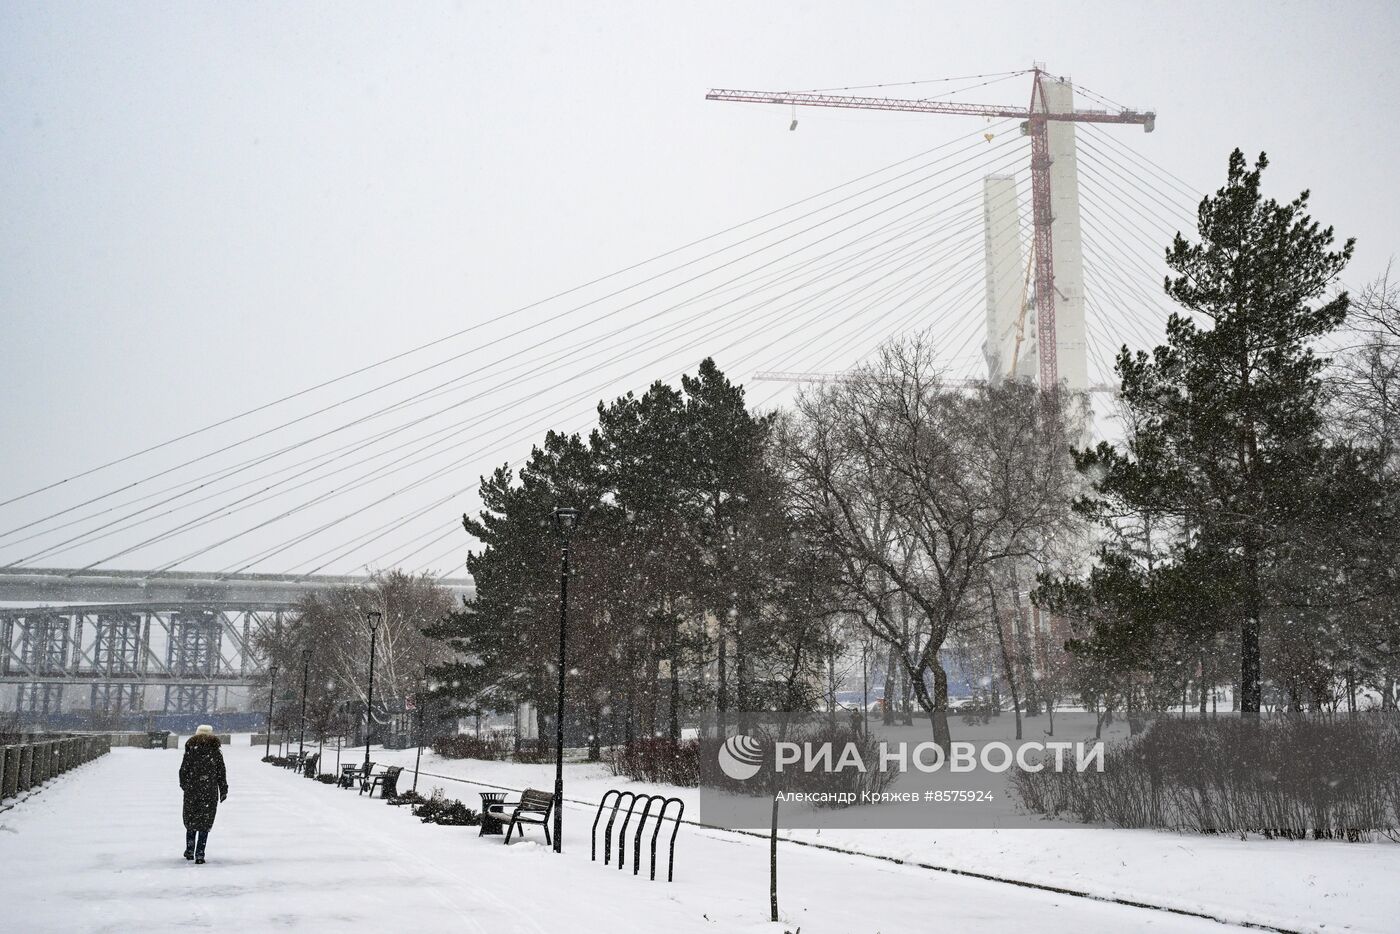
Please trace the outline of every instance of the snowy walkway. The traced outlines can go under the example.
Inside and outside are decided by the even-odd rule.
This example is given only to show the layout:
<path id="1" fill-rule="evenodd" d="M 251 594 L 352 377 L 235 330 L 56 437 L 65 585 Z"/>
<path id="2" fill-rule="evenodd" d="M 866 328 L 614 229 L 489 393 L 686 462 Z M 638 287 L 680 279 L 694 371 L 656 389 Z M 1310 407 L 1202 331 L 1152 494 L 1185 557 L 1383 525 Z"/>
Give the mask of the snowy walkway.
<path id="1" fill-rule="evenodd" d="M 654 883 L 589 862 L 587 829 L 592 816 L 577 808 L 566 812 L 566 852 L 561 859 L 535 841 L 503 846 L 498 838 L 477 838 L 475 829 L 423 825 L 399 809 L 259 763 L 260 749 L 226 749 L 231 795 L 219 814 L 205 867 L 184 861 L 176 752 L 122 749 L 72 773 L 0 818 L 0 927 L 30 934 L 212 930 L 238 932 L 357 930 L 433 934 L 440 932 L 774 932 L 888 932 L 936 929 L 971 934 L 1010 931 L 1061 932 L 1222 932 L 1232 928 L 1204 921 L 790 847 L 780 853 L 784 925 L 767 924 L 767 848 L 764 842 L 683 829 L 677 850 L 677 882 Z"/>

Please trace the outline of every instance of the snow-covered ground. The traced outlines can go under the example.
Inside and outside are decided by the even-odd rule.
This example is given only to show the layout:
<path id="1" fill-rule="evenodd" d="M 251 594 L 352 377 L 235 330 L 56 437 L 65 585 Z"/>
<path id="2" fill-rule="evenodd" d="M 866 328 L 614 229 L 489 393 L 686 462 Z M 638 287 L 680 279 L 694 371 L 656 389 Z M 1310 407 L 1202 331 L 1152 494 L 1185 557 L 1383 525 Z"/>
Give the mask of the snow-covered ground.
<path id="1" fill-rule="evenodd" d="M 1059 887 L 1096 895 L 1197 912 L 1236 922 L 1302 931 L 1400 932 L 1400 846 L 1390 842 L 1356 843 L 1251 839 L 1076 826 L 1048 822 L 1044 829 L 1020 830 L 832 829 L 784 831 L 784 836 L 876 855 Z M 553 766 L 443 759 L 425 749 L 418 789 L 425 793 L 435 786 L 475 807 L 483 786 L 553 788 Z M 573 802 L 597 802 L 605 790 L 613 787 L 664 792 L 686 800 L 688 819 L 697 815 L 698 790 L 643 786 L 617 778 L 603 765 L 567 764 L 566 795 Z M 415 750 L 387 751 L 374 749 L 374 761 L 413 769 Z M 362 758 L 362 751 L 345 752 L 345 761 Z M 412 776 L 406 773 L 401 788 L 407 788 Z"/>
<path id="2" fill-rule="evenodd" d="M 345 930 L 436 932 L 715 932 L 719 931 L 896 932 L 936 929 L 963 932 L 1205 932 L 1229 929 L 1213 922 L 789 845 L 780 848 L 782 925 L 767 923 L 767 845 L 761 840 L 685 826 L 678 841 L 676 882 L 651 882 L 588 860 L 589 807 L 572 804 L 566 812 L 566 853 L 555 857 L 536 832 L 508 847 L 469 828 L 423 825 L 400 809 L 263 764 L 242 735 L 226 750 L 231 790 L 210 839 L 208 865 L 183 861 L 176 751 L 122 749 L 56 780 L 47 789 L 0 816 L 0 929 L 27 932 L 164 932 L 206 928 L 237 932 Z M 1294 928 L 1394 931 L 1395 912 L 1380 916 L 1377 891 L 1366 889 L 1355 899 L 1295 898 Z M 470 774 L 478 781 L 549 788 L 549 767 L 441 761 L 424 755 L 428 772 Z M 1012 847 L 983 846 L 969 858 L 997 861 L 998 868 L 1039 867 L 1054 838 L 1034 832 L 1021 859 Z M 1391 848 L 1356 847 L 1336 852 L 1367 878 L 1396 877 Z M 593 766 L 570 766 L 570 796 L 588 800 L 615 781 Z M 1113 858 L 1110 832 L 1081 831 L 1082 873 Z M 1217 860 L 1218 851 L 1162 834 L 1163 839 L 1197 848 L 1196 861 L 1241 880 L 1262 870 Z M 466 784 L 424 777 L 419 791 L 441 784 L 451 796 L 474 800 Z M 1271 880 L 1276 888 L 1297 890 L 1310 885 L 1297 860 L 1290 876 Z M 929 857 L 945 848 L 934 833 L 920 855 Z M 375 755 L 377 759 L 412 760 L 410 751 Z M 1245 912 L 1251 887 L 1234 901 Z M 1159 892 L 1172 883 L 1166 871 Z M 915 845 L 883 837 L 889 845 Z M 1371 902 L 1369 915 L 1356 901 Z"/>

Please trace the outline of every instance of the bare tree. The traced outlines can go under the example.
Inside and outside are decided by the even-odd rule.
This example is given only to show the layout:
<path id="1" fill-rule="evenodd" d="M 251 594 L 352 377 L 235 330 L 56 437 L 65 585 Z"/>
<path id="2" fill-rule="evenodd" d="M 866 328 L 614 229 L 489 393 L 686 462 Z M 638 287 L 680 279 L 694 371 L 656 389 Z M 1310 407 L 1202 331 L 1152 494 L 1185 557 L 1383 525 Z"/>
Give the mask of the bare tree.
<path id="1" fill-rule="evenodd" d="M 844 591 L 874 637 L 896 651 L 921 708 L 930 716 L 935 742 L 949 744 L 947 674 L 938 656 L 953 627 L 976 605 L 989 570 L 1001 561 L 1032 558 L 1071 526 L 1070 497 L 1076 479 L 1068 450 L 1076 428 L 1058 393 L 1044 393 L 1021 383 L 949 387 L 939 378 L 929 344 L 918 337 L 886 346 L 873 363 L 857 369 L 850 378 L 799 397 L 796 418 L 784 425 L 786 454 L 796 506 L 839 562 Z M 916 614 L 914 633 L 907 633 L 897 612 L 898 599 L 907 597 Z"/>
<path id="2" fill-rule="evenodd" d="M 1347 328 L 1358 342 L 1336 358 L 1331 376 L 1330 424 L 1334 437 L 1369 453 L 1373 476 L 1387 493 L 1386 516 L 1400 511 L 1400 285 L 1393 284 L 1388 273 L 1363 289 L 1350 307 Z M 1359 552 L 1348 563 L 1360 571 L 1349 575 L 1358 602 L 1343 615 L 1351 646 L 1364 646 L 1364 650 L 1345 659 L 1343 675 L 1348 708 L 1354 708 L 1357 683 L 1368 683 L 1379 693 L 1383 708 L 1395 709 L 1400 698 L 1400 587 L 1397 583 L 1397 539 L 1388 522 L 1371 541 L 1361 542 Z"/>
<path id="3" fill-rule="evenodd" d="M 382 613 L 375 649 L 374 694 L 377 722 L 384 722 L 387 705 L 401 700 L 417 688 L 424 663 L 438 664 L 446 660 L 449 649 L 423 632 L 453 609 L 453 595 L 430 579 L 395 571 L 376 576 L 368 586 L 350 586 L 304 596 L 299 604 L 299 618 L 290 625 L 262 632 L 257 647 L 269 663 L 279 666 L 279 693 L 291 691 L 297 695 L 296 715 L 285 724 L 300 723 L 300 693 L 305 675 L 310 730 L 317 735 L 328 729 L 338 706 L 347 700 L 362 707 L 368 702 L 370 635 L 365 619 L 370 611 Z M 303 668 L 302 649 L 310 650 L 309 665 Z"/>

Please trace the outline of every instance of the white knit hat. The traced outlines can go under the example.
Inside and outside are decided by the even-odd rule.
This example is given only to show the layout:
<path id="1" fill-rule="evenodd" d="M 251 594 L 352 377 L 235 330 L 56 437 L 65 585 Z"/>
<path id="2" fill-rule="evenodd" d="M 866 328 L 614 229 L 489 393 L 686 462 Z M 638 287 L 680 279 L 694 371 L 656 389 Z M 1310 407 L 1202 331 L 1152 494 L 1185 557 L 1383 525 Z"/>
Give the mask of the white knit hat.
<path id="1" fill-rule="evenodd" d="M 205 725 L 199 725 L 196 730 L 196 735 L 202 735 L 213 734 L 214 731 L 211 725 L 203 724 Z"/>

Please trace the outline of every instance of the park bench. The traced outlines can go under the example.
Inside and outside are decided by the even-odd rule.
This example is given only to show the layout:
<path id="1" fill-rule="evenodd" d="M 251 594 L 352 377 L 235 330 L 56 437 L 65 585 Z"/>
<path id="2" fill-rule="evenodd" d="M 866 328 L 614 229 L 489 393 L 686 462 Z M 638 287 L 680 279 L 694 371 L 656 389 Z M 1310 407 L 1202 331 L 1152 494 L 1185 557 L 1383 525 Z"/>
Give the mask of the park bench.
<path id="1" fill-rule="evenodd" d="M 355 783 L 359 782 L 363 785 L 365 775 L 372 771 L 374 763 L 370 762 L 364 765 L 347 764 L 342 766 L 342 773 L 338 783 L 340 787 L 348 789 L 354 787 Z"/>
<path id="2" fill-rule="evenodd" d="M 552 793 L 531 789 L 525 789 L 519 802 L 502 802 L 489 805 L 486 811 L 493 817 L 503 823 L 508 823 L 504 842 L 509 845 L 514 831 L 519 827 L 521 838 L 524 834 L 523 824 L 527 823 L 538 824 L 543 828 L 547 845 L 552 843 L 548 822 L 554 803 L 554 797 Z"/>
<path id="3" fill-rule="evenodd" d="M 306 760 L 302 768 L 304 777 L 309 778 L 316 778 L 319 771 L 319 763 L 320 753 L 310 755 Z"/>
<path id="4" fill-rule="evenodd" d="M 372 798 L 376 788 L 381 789 L 381 798 L 388 798 L 397 797 L 396 783 L 403 768 L 396 766 L 386 768 L 384 772 L 374 776 L 369 781 L 367 787 L 362 784 L 362 792 L 367 790 Z"/>

